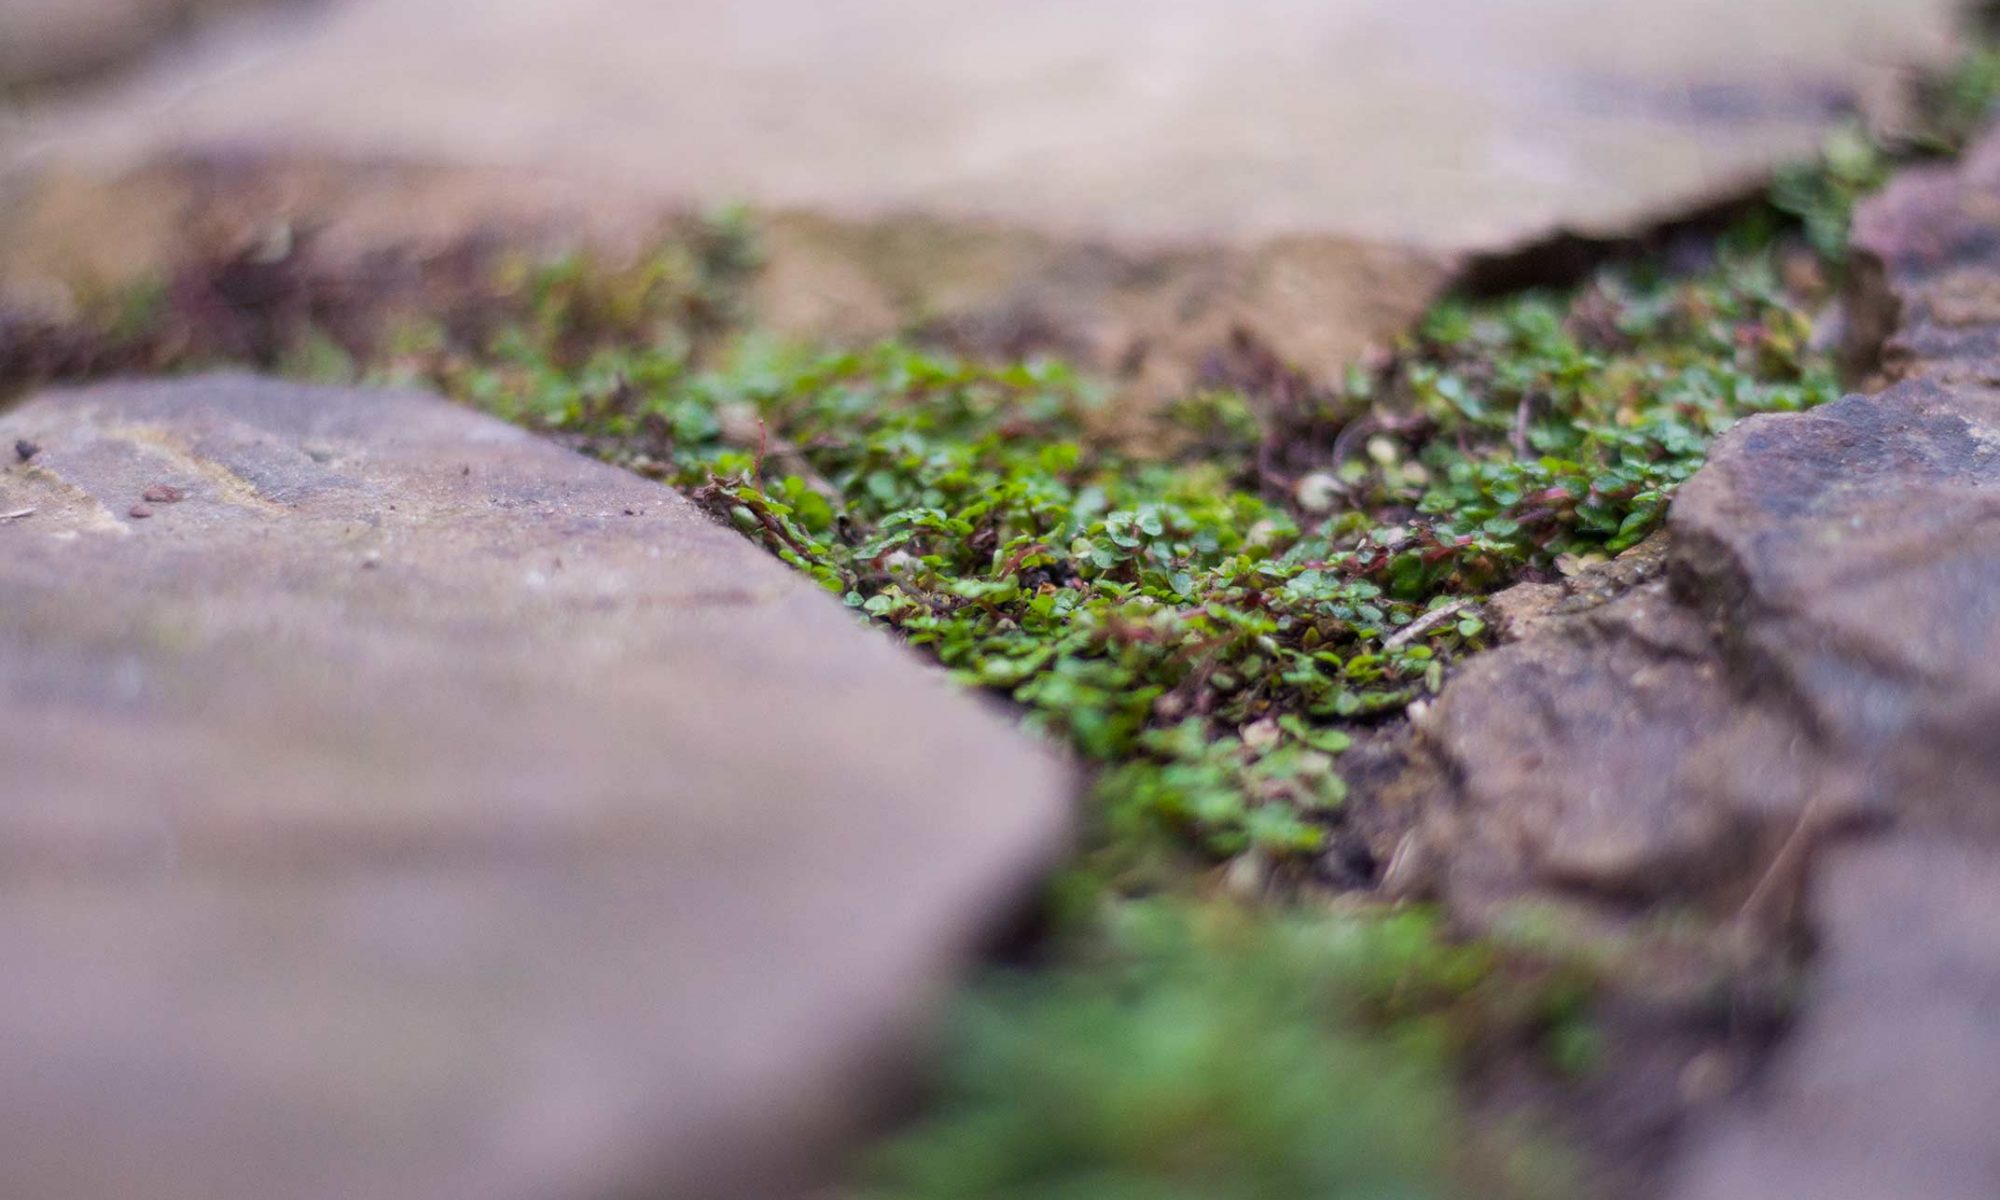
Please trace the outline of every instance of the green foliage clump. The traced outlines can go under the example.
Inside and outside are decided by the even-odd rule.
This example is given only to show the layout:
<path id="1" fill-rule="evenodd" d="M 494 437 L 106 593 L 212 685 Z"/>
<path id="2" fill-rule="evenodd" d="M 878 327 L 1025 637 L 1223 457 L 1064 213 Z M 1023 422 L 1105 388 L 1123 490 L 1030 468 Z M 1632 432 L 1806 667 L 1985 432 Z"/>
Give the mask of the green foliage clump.
<path id="1" fill-rule="evenodd" d="M 1338 388 L 1203 392 L 1162 408 L 1145 438 L 1111 432 L 1097 388 L 1055 362 L 980 364 L 905 343 L 814 352 L 732 332 L 730 285 L 748 254 L 722 235 L 659 268 L 617 273 L 575 263 L 523 274 L 506 289 L 518 316 L 474 337 L 419 327 L 398 341 L 388 368 L 671 484 L 971 685 L 1002 695 L 1093 767 L 1090 834 L 1052 968 L 1004 978 L 966 1001 L 929 1115 L 882 1150 L 869 1177 L 873 1200 L 1430 1196 L 1559 1194 L 1533 1139 L 1466 1115 L 1457 1081 L 1482 1056 L 1560 1074 L 1587 1070 L 1596 1042 L 1586 1019 L 1597 976 L 1530 949 L 1454 940 L 1421 911 L 1278 917 L 1187 901 L 1188 866 L 1246 857 L 1244 879 L 1353 879 L 1338 836 L 1348 795 L 1341 757 L 1376 724 L 1440 688 L 1453 663 L 1489 640 L 1478 601 L 1495 587 L 1621 551 L 1651 533 L 1714 436 L 1745 414 L 1806 408 L 1837 394 L 1805 318 L 1828 276 L 1783 269 L 1796 247 L 1738 237 L 1692 275 L 1610 268 L 1579 288 L 1440 305 L 1386 360 Z M 1180 899 L 1120 899 L 1162 889 Z"/>
<path id="2" fill-rule="evenodd" d="M 1715 433 L 1746 413 L 1798 409 L 1835 395 L 1832 375 L 1805 347 L 1807 329 L 1767 247 L 1729 251 L 1702 276 L 1668 280 L 1612 271 L 1578 291 L 1441 307 L 1383 369 L 1286 405 L 1219 391 L 1167 407 L 1146 447 L 1106 434 L 1094 388 L 1056 363 L 983 365 L 896 342 L 856 351 L 802 352 L 749 338 L 708 353 L 674 321 L 646 339 L 591 337 L 605 305 L 577 303 L 574 270 L 531 282 L 535 316 L 473 353 L 420 349 L 403 366 L 448 391 L 682 487 L 724 519 L 974 685 L 1009 696 L 1034 724 L 1107 768 L 1099 777 L 1100 846 L 1118 867 L 1159 848 L 1222 859 L 1247 851 L 1307 864 L 1326 847 L 1345 795 L 1336 760 L 1356 731 L 1438 689 L 1453 659 L 1486 643 L 1475 599 L 1527 572 L 1624 549 L 1649 533 Z"/>
<path id="3" fill-rule="evenodd" d="M 1196 911 L 1145 903 L 1124 908 L 1089 951 L 1053 973 L 996 983 L 959 1013 L 950 1070 L 926 1119 L 878 1153 L 863 1200 L 1387 1200 L 1443 1200 L 1476 1178 L 1481 1196 L 1552 1195 L 1561 1187 L 1560 1162 L 1500 1147 L 1467 1123 L 1454 1098 L 1455 1043 L 1471 1036 L 1491 1043 L 1555 1023 L 1560 979 L 1510 980 L 1489 950 L 1444 939 L 1424 913 L 1271 921 L 1223 908 Z"/>
<path id="4" fill-rule="evenodd" d="M 1951 70 L 1920 81 L 1914 90 L 1912 109 L 1901 128 L 1871 128 L 1858 120 L 1847 122 L 1827 137 L 1817 158 L 1779 170 L 1772 187 L 1771 202 L 1776 211 L 1798 221 L 1815 252 L 1832 265 L 1846 260 L 1849 229 L 1856 204 L 1887 183 L 1895 167 L 1917 157 L 1947 157 L 1959 153 L 1988 121 L 2000 96 L 2000 46 L 1981 44 L 1973 46 Z"/>
<path id="5" fill-rule="evenodd" d="M 1799 222 L 1814 251 L 1830 262 L 1841 263 L 1846 259 L 1850 225 L 1856 204 L 1886 183 L 1894 162 L 1888 152 L 1859 123 L 1849 123 L 1827 137 L 1818 160 L 1779 170 L 1773 181 L 1771 200 L 1776 209 Z"/>
<path id="6" fill-rule="evenodd" d="M 1780 246 L 1726 245 L 1708 270 L 1680 278 L 1611 269 L 1579 289 L 1441 306 L 1385 363 L 1338 389 L 1266 396 L 1210 391 L 1165 407 L 1146 441 L 1109 434 L 1095 388 L 1056 363 L 979 364 L 902 343 L 828 353 L 688 335 L 679 321 L 646 338 L 595 335 L 604 306 L 567 303 L 592 272 L 528 280 L 535 316 L 483 348 L 423 344 L 400 361 L 403 372 L 672 484 L 972 685 L 1010 697 L 1030 722 L 1095 764 L 1091 835 L 1050 968 L 1003 977 L 965 1000 L 925 1118 L 880 1149 L 861 1186 L 867 1200 L 1209 1200 L 1567 1194 L 1567 1164 L 1536 1138 L 1466 1114 L 1458 1080 L 1481 1057 L 1562 1075 L 1589 1069 L 1596 975 L 1576 962 L 1449 936 L 1423 911 L 1280 917 L 1185 900 L 1187 873 L 1161 868 L 1248 856 L 1304 876 L 1331 860 L 1347 794 L 1340 758 L 1372 723 L 1437 690 L 1454 660 L 1487 644 L 1478 598 L 1518 577 L 1617 552 L 1649 534 L 1715 434 L 1746 413 L 1801 409 L 1837 394 L 1800 311 L 1818 298 L 1785 285 Z M 1181 900 L 1118 898 L 1162 883 Z"/>
<path id="7" fill-rule="evenodd" d="M 1968 48 L 1951 70 L 1918 82 L 1916 127 L 1902 136 L 1901 143 L 1916 152 L 1952 156 L 1966 147 L 1992 117 L 1996 103 L 2000 103 L 2000 40 L 2000 12 L 1988 3 L 1983 36 Z"/>

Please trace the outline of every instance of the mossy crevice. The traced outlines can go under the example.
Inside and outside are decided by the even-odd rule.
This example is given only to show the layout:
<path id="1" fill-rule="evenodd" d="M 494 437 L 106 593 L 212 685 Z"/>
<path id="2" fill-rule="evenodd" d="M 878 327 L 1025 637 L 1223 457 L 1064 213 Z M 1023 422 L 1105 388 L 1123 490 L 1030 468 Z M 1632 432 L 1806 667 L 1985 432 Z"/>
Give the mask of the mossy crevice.
<path id="1" fill-rule="evenodd" d="M 2000 87 L 2000 59 L 1984 51 L 1926 93 L 1924 119 L 1894 139 L 1848 130 L 1727 231 L 1599 266 L 1580 284 L 1443 304 L 1390 350 L 1334 386 L 1314 384 L 1247 344 L 1206 389 L 1159 408 L 1137 433 L 1095 382 L 1049 360 L 980 363 L 903 341 L 853 349 L 782 345 L 743 327 L 743 287 L 755 269 L 754 241 L 739 218 L 686 225 L 644 264 L 528 263 L 486 246 L 444 263 L 376 264 L 365 278 L 315 272 L 309 246 L 236 248 L 150 291 L 109 299 L 81 323 L 0 329 L 0 387 L 106 372 L 242 362 L 313 377 L 420 382 L 675 486 L 971 685 L 1010 699 L 1030 726 L 1074 749 L 1092 776 L 1083 854 L 1052 890 L 1051 966 L 1002 979 L 967 1008 L 933 1109 L 868 1173 L 879 1196 L 1127 1197 L 1459 1194 L 1476 1178 L 1493 1194 L 1552 1195 L 1577 1182 L 1499 1114 L 1587 1079 L 1598 1049 L 1589 1018 L 1602 991 L 1640 992 L 1658 939 L 1459 937 L 1437 913 L 1377 905 L 1368 895 L 1389 850 L 1375 786 L 1401 721 L 1496 635 L 1483 603 L 1495 588 L 1574 573 L 1648 537 L 1716 434 L 1746 414 L 1807 409 L 1838 394 L 1834 349 L 1819 324 L 1842 279 L 1847 215 L 1898 156 L 1949 151 Z M 1478 1089 L 1496 1099 L 1469 1120 L 1459 1086 L 1482 1075 L 1539 1082 Z M 1714 1019 L 1726 979 L 1684 1009 Z"/>

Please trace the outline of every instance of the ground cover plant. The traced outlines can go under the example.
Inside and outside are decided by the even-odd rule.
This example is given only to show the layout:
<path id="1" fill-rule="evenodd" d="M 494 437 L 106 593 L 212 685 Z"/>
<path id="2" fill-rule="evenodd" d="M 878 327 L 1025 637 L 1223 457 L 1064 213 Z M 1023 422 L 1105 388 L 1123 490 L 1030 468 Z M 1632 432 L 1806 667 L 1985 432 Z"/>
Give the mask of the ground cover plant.
<path id="1" fill-rule="evenodd" d="M 1161 856 L 1221 861 L 1250 851 L 1306 870 L 1329 845 L 1345 794 L 1336 762 L 1353 733 L 1436 691 L 1454 659 L 1487 643 L 1476 599 L 1528 572 L 1552 572 L 1627 548 L 1652 531 L 1714 434 L 1748 413 L 1802 409 L 1838 392 L 1828 361 L 1808 348 L 1809 312 L 1825 286 L 1811 264 L 1788 272 L 1778 243 L 1747 234 L 1691 276 L 1608 271 L 1578 290 L 1439 307 L 1388 364 L 1338 390 L 1290 389 L 1279 402 L 1222 389 L 1190 396 L 1159 414 L 1146 449 L 1103 431 L 1100 390 L 1054 361 L 984 364 L 899 342 L 851 350 L 804 350 L 746 337 L 705 355 L 674 325 L 643 337 L 591 335 L 606 275 L 567 269 L 530 280 L 532 317 L 470 351 L 419 336 L 391 369 L 673 484 L 864 614 L 932 655 L 964 683 L 1008 697 L 1030 722 L 1098 766 L 1099 862 L 1115 872 Z"/>
<path id="2" fill-rule="evenodd" d="M 1557 1076 L 1591 1069 L 1588 1009 L 1599 965 L 1545 948 L 1457 939 L 1433 913 L 1347 904 L 1329 916 L 1324 895 L 1369 884 L 1375 868 L 1347 840 L 1342 752 L 1436 692 L 1455 662 L 1491 640 L 1477 601 L 1497 587 L 1620 552 L 1650 534 L 1716 434 L 1748 413 L 1801 410 L 1839 394 L 1828 352 L 1810 338 L 1835 266 L 1768 213 L 1698 251 L 1691 270 L 1620 264 L 1575 287 L 1441 306 L 1386 359 L 1337 388 L 1203 391 L 1164 408 L 1137 444 L 1096 385 L 1052 361 L 981 364 L 907 343 L 821 351 L 691 332 L 672 320 L 642 333 L 600 331 L 612 295 L 713 287 L 699 267 L 645 282 L 585 269 L 539 274 L 525 284 L 530 316 L 472 350 L 419 329 L 388 368 L 670 483 L 973 686 L 1008 699 L 1029 725 L 1073 750 L 1091 772 L 1082 855 L 1054 892 L 1055 934 L 1046 962 L 985 988 L 961 1010 L 937 1105 L 863 1170 L 867 1197 L 1424 1197 L 1463 1194 L 1550 1196 L 1571 1191 L 1571 1165 L 1538 1132 L 1467 1118 L 1458 1081 L 1495 1061 Z M 1262 908 L 1214 896 L 1242 878 L 1257 880 Z"/>

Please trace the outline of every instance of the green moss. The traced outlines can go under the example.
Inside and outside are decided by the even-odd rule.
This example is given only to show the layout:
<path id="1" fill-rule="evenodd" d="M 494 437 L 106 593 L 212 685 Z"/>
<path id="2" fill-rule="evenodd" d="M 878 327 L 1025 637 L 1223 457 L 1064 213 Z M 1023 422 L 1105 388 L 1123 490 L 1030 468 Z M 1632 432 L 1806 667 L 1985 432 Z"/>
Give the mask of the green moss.
<path id="1" fill-rule="evenodd" d="M 535 318 L 470 351 L 438 349 L 405 362 L 405 369 L 491 411 L 562 434 L 607 457 L 670 482 L 973 685 L 1010 697 L 1031 723 L 1108 768 L 1098 776 L 1094 851 L 1113 872 L 1161 857 L 1225 858 L 1248 851 L 1308 865 L 1325 846 L 1346 795 L 1336 761 L 1352 733 L 1437 690 L 1452 663 L 1488 637 L 1473 601 L 1527 572 L 1626 548 L 1650 532 L 1716 432 L 1748 413 L 1800 409 L 1836 394 L 1829 367 L 1804 349 L 1808 328 L 1768 246 L 1727 251 L 1709 271 L 1671 280 L 1615 270 L 1574 291 L 1439 308 L 1385 370 L 1277 413 L 1240 394 L 1199 394 L 1161 414 L 1155 443 L 1180 449 L 1146 454 L 1095 432 L 1096 390 L 1064 367 L 1046 361 L 987 366 L 893 342 L 858 351 L 812 352 L 747 338 L 706 357 L 674 321 L 638 337 L 597 338 L 603 303 L 564 307 L 580 275 L 569 265 L 531 281 Z M 1413 624 L 1452 604 L 1450 619 Z"/>
<path id="2" fill-rule="evenodd" d="M 941 1100 L 907 1136 L 882 1149 L 866 1171 L 865 1200 L 1288 1200 L 1293 1197 L 1443 1199 L 1476 1177 L 1483 1196 L 1549 1195 L 1563 1184 L 1559 1161 L 1527 1157 L 1470 1125 L 1454 1103 L 1452 1080 L 1462 1040 L 1503 1038 L 1548 1013 L 1516 1012 L 1496 1021 L 1495 996 L 1520 989 L 1488 949 L 1451 943 L 1420 911 L 1323 921 L 1269 919 L 1226 907 L 1197 913 L 1148 903 L 1125 908 L 1084 951 L 1053 972 L 1000 979 L 960 1011 Z"/>
<path id="3" fill-rule="evenodd" d="M 607 306 L 605 275 L 570 265 L 522 281 L 533 315 L 477 346 L 429 335 L 407 341 L 396 370 L 672 484 L 973 687 L 999 694 L 1093 768 L 1084 856 L 1065 881 L 1052 968 L 998 977 L 964 1004 L 928 1114 L 868 1164 L 863 1194 L 883 1200 L 1464 1195 L 1561 1195 L 1572 1189 L 1567 1162 L 1541 1139 L 1466 1116 L 1456 1079 L 1482 1057 L 1558 1077 L 1589 1072 L 1599 1049 L 1588 1015 L 1601 975 L 1585 956 L 1454 940 L 1423 912 L 1275 917 L 1192 899 L 1211 865 L 1249 855 L 1258 875 L 1302 884 L 1343 870 L 1332 849 L 1349 799 L 1340 758 L 1354 740 L 1440 688 L 1454 663 L 1488 643 L 1478 600 L 1515 579 L 1617 552 L 1651 533 L 1715 435 L 1746 414 L 1804 409 L 1838 394 L 1830 366 L 1807 342 L 1832 269 L 1789 240 L 1747 234 L 1722 240 L 1710 265 L 1687 275 L 1614 267 L 1576 288 L 1439 307 L 1384 365 L 1336 389 L 1272 399 L 1213 391 L 1168 406 L 1140 444 L 1103 433 L 1101 388 L 1055 362 L 979 364 L 899 342 L 830 352 L 693 330 L 683 316 L 649 324 L 646 311 L 684 311 L 704 272 L 650 277 L 646 304 Z"/>
<path id="4" fill-rule="evenodd" d="M 1515 579 L 1617 552 L 1651 533 L 1716 434 L 1749 413 L 1804 409 L 1838 394 L 1804 314 L 1823 301 L 1829 267 L 1801 270 L 1794 239 L 1724 238 L 1708 267 L 1683 275 L 1617 266 L 1576 288 L 1440 306 L 1385 364 L 1335 389 L 1270 398 L 1211 391 L 1166 407 L 1140 443 L 1103 433 L 1101 388 L 1055 362 L 979 364 L 904 343 L 828 352 L 694 328 L 686 293 L 711 287 L 701 269 L 624 281 L 570 264 L 520 281 L 531 314 L 478 345 L 433 335 L 407 339 L 394 370 L 670 483 L 972 686 L 1009 698 L 1030 725 L 1071 748 L 1092 770 L 1084 855 L 1063 884 L 1053 968 L 998 978 L 962 1008 L 934 1105 L 865 1172 L 878 1200 L 1459 1195 L 1562 1195 L 1569 1179 L 1541 1140 L 1466 1117 L 1455 1079 L 1481 1056 L 1559 1077 L 1589 1071 L 1598 1048 L 1588 1017 L 1600 974 L 1580 957 L 1454 940 L 1421 912 L 1272 917 L 1196 900 L 1210 867 L 1247 855 L 1254 875 L 1298 886 L 1352 872 L 1334 849 L 1349 798 L 1340 759 L 1353 741 L 1439 689 L 1456 661 L 1488 644 L 1478 600 Z"/>
<path id="5" fill-rule="evenodd" d="M 1612 267 L 1571 289 L 1441 305 L 1382 365 L 1334 389 L 1266 397 L 1211 391 L 1166 407 L 1140 442 L 1103 433 L 1101 387 L 1052 361 L 980 364 L 904 343 L 834 351 L 786 346 L 689 319 L 716 288 L 705 268 L 646 277 L 643 303 L 607 304 L 605 275 L 571 265 L 521 281 L 533 315 L 474 345 L 434 335 L 408 340 L 393 369 L 673 485 L 972 686 L 998 694 L 1092 767 L 1084 855 L 1063 884 L 1053 968 L 997 978 L 961 1009 L 934 1104 L 864 1172 L 878 1200 L 1461 1195 L 1564 1195 L 1573 1181 L 1543 1140 L 1466 1117 L 1455 1081 L 1482 1057 L 1556 1077 L 1589 1072 L 1600 1048 L 1588 1017 L 1601 974 L 1581 957 L 1453 940 L 1423 913 L 1269 917 L 1193 900 L 1212 866 L 1248 855 L 1256 876 L 1292 885 L 1353 877 L 1334 850 L 1349 799 L 1340 758 L 1353 741 L 1440 688 L 1455 663 L 1489 642 L 1478 602 L 1499 586 L 1621 551 L 1653 531 L 1714 436 L 1746 414 L 1806 409 L 1838 394 L 1830 362 L 1809 347 L 1809 314 L 1825 301 L 1838 265 L 1766 227 L 1722 238 L 1705 268 L 1673 275 L 1639 264 Z"/>

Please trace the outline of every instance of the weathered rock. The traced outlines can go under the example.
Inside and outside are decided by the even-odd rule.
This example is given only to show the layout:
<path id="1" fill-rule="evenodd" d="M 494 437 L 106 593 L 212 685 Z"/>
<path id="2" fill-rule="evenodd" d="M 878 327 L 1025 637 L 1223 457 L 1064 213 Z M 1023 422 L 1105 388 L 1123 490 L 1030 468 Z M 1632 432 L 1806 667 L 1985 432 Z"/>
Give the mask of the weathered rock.
<path id="1" fill-rule="evenodd" d="M 1685 804 L 1689 771 L 1701 769 L 1695 749 L 1730 727 L 1733 707 L 1704 627 L 1655 584 L 1597 611 L 1553 619 L 1555 627 L 1476 659 L 1457 677 L 1423 725 L 1425 740 L 1447 763 L 1458 784 L 1447 801 L 1429 805 L 1421 834 L 1440 848 L 1428 858 L 1450 862 L 1449 892 L 1463 910 L 1540 885 L 1649 896 L 1696 889 L 1728 861 L 1717 849 L 1742 840 L 1735 820 L 1718 807 Z"/>
<path id="2" fill-rule="evenodd" d="M 1508 643 L 1524 639 L 1551 620 L 1587 612 L 1601 607 L 1664 575 L 1668 543 L 1665 535 L 1654 535 L 1612 559 L 1581 563 L 1557 582 L 1531 581 L 1517 584 L 1489 598 L 1483 605 L 1487 615 L 1496 622 L 1501 638 Z"/>
<path id="3" fill-rule="evenodd" d="M 1858 375 L 1879 372 L 1889 379 L 1923 377 L 1989 386 L 2000 385 L 2000 258 L 1991 247 L 2000 225 L 2000 136 L 1988 136 L 1955 165 L 1908 169 L 1857 212 L 1852 231 L 1853 270 L 1848 294 L 1848 334 L 1844 351 L 1850 371 Z"/>
<path id="4" fill-rule="evenodd" d="M 100 100 L 31 121 L 14 181 L 14 217 L 0 224 L 0 276 L 17 298 L 56 304 L 73 291 L 160 267 L 186 246 L 185 226 L 249 186 L 261 199 L 235 208 L 250 235 L 278 222 L 321 228 L 334 241 L 378 245 L 382 236 L 528 212 L 555 226 L 581 208 L 592 225 L 645 224 L 663 208 L 745 201 L 777 216 L 767 239 L 766 317 L 781 328 L 847 334 L 921 325 L 1000 345 L 1046 344 L 1159 386 L 1183 384 L 1240 329 L 1279 359 L 1323 378 L 1408 324 L 1467 258 L 1556 233 L 1619 234 L 1753 186 L 1772 163 L 1810 151 L 1841 108 L 1888 92 L 1895 68 L 1939 58 L 1960 0 L 1541 0 L 1497 6 L 1482 0 L 1211 0 L 1199 3 L 752 0 L 720 7 L 688 0 L 332 0 L 289 31 L 225 35 Z M 465 170 L 439 190 L 437 170 Z"/>
<path id="5" fill-rule="evenodd" d="M 1838 849 L 1822 858 L 1811 917 L 1823 936 L 1805 1012 L 1749 1112 L 1729 1108 L 1694 1133 L 1695 1151 L 1673 1195 L 1680 1200 L 1875 1200 L 1905 1196 L 1927 1200 L 1986 1200 L 2000 1184 L 2000 1145 L 1993 1136 L 1993 1117 L 2000 1100 L 2000 853 L 1916 838 L 1895 838 L 1876 844 Z"/>
<path id="6" fill-rule="evenodd" d="M 877 1114 L 893 1067 L 952 965 L 1059 847 L 1068 790 L 1055 765 L 809 584 L 667 491 L 431 397 L 218 378 L 52 393 L 0 417 L 0 443 L 39 446 L 0 469 L 0 861 L 0 1194 L 175 1199 L 767 1196 Z M 150 491 L 149 520 L 126 515 Z"/>
<path id="7" fill-rule="evenodd" d="M 1682 505 L 1709 520 L 1713 558 L 1689 565 L 1698 580 L 1717 562 L 1759 561 L 1735 597 L 1737 655 L 1788 697 L 1815 741 L 1845 753 L 1847 791 L 1880 805 L 1899 833 L 1819 857 L 1812 927 L 1822 947 L 1798 1032 L 1782 1050 L 1768 1087 L 1696 1132 L 1675 1195 L 1679 1200 L 1717 1200 L 1751 1191 L 1769 1197 L 1990 1196 L 2000 1184 L 2000 1159 L 1989 1121 L 2000 1076 L 2000 923 L 2000 754 L 1990 734 L 2000 707 L 2000 415 L 2000 306 L 1992 302 L 2000 261 L 2000 134 L 1993 134 L 1957 168 L 1912 172 L 1862 208 L 1856 219 L 1855 360 L 1907 381 L 1876 398 L 1852 398 L 1785 429 L 1766 421 L 1682 496 Z"/>
<path id="8" fill-rule="evenodd" d="M 1682 492 L 1674 517 L 1683 587 L 1717 619 L 1738 686 L 1785 711 L 1821 754 L 1852 763 L 1852 799 L 1972 833 L 2000 836 L 2000 808 L 1990 800 L 2000 775 L 2000 748 L 1988 735 L 2000 713 L 2000 396 L 1918 380 L 1870 397 L 1853 396 L 1798 419 L 1754 418 L 1721 442 L 1709 468 Z"/>
<path id="9" fill-rule="evenodd" d="M 1612 603 L 1564 615 L 1560 597 L 1526 595 L 1511 607 L 1528 615 L 1522 639 L 1471 664 L 1450 684 L 1421 730 L 1441 797 L 1419 825 L 1409 854 L 1460 912 L 1478 921 L 1513 899 L 1553 897 L 1623 914 L 1689 906 L 1718 920 L 1717 949 L 1768 961 L 1782 956 L 1796 899 L 1810 881 L 1819 899 L 1805 921 L 1826 952 L 1807 987 L 1801 1030 L 1784 1048 L 1769 1087 L 1696 1130 L 1675 1197 L 1990 1196 L 2000 1177 L 1987 1118 L 2000 1068 L 2000 1011 L 1992 1004 L 2000 947 L 1991 913 L 2000 876 L 2000 548 L 2000 315 L 1970 298 L 2000 273 L 1999 140 L 1954 171 L 1924 173 L 1869 204 L 1859 220 L 1868 278 L 1855 312 L 1876 330 L 1894 386 L 1804 413 L 1751 417 L 1717 440 L 1707 466 L 1682 488 L 1668 518 L 1667 582 L 1646 583 Z"/>
<path id="10" fill-rule="evenodd" d="M 1481 859 L 1472 846 L 1509 847 L 1503 892 L 1544 884 L 1576 884 L 1648 897 L 1714 885 L 1716 871 L 1754 867 L 1761 842 L 1798 822 L 1809 803 L 1818 822 L 1887 816 L 2000 837 L 2000 808 L 1984 800 L 2000 775 L 2000 752 L 1984 734 L 2000 716 L 2000 397 L 1916 380 L 1874 397 L 1853 396 L 1807 414 L 1753 417 L 1717 441 L 1709 465 L 1684 487 L 1669 517 L 1671 589 L 1655 582 L 1599 610 L 1543 620 L 1526 639 L 1473 662 L 1444 694 L 1426 728 L 1429 743 L 1454 770 L 1460 806 L 1444 806 L 1435 825 L 1462 865 Z"/>

